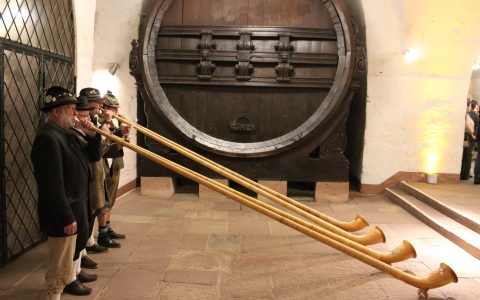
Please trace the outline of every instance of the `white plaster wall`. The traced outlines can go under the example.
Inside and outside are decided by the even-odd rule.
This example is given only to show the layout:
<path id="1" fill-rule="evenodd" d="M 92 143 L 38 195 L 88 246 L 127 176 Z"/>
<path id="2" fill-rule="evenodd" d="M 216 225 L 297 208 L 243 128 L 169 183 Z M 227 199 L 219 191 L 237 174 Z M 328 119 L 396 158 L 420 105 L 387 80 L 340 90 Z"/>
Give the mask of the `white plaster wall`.
<path id="1" fill-rule="evenodd" d="M 472 71 L 472 74 L 470 83 L 469 94 L 470 94 L 474 97 L 472 98 L 478 102 L 480 99 L 480 69 L 476 69 Z"/>
<path id="2" fill-rule="evenodd" d="M 76 62 L 77 92 L 79 91 L 79 87 L 87 86 L 91 83 L 92 73 L 92 67 L 94 44 L 94 24 L 95 18 L 96 0 L 73 0 L 74 10 L 75 30 Z"/>
<path id="3" fill-rule="evenodd" d="M 368 184 L 379 184 L 399 171 L 453 173 L 460 173 L 464 124 L 465 102 L 475 56 L 480 49 L 479 20 L 480 0 L 362 0 L 366 24 L 368 63 L 367 112 L 363 166 L 361 182 Z M 402 55 L 403 50 L 414 48 L 419 50 L 420 58 L 412 63 L 407 63 Z M 429 159 L 434 162 L 428 164 Z"/>
<path id="4" fill-rule="evenodd" d="M 436 157 L 437 162 L 432 164 L 435 172 L 444 173 L 459 173 L 460 169 L 465 101 L 470 81 L 471 67 L 480 48 L 479 19 L 475 14 L 480 10 L 480 0 L 356 0 L 363 3 L 367 33 L 368 71 L 367 114 L 363 163 L 361 181 L 367 184 L 378 184 L 400 171 L 428 171 L 428 157 Z M 109 88 L 119 98 L 122 112 L 131 119 L 136 119 L 136 89 L 133 78 L 128 74 L 128 57 L 131 39 L 136 38 L 142 0 L 74 0 L 77 20 L 77 89 L 90 85 L 99 88 L 103 94 Z M 120 186 L 136 178 L 136 155 L 127 149 L 125 158 L 126 166 L 122 174 Z M 414 47 L 420 51 L 421 57 L 413 63 L 405 62 L 402 51 Z M 113 78 L 106 74 L 108 63 L 120 63 L 120 68 Z M 92 14 L 96 9 L 94 39 L 92 39 Z"/>
<path id="5" fill-rule="evenodd" d="M 136 88 L 133 77 L 129 73 L 128 59 L 131 47 L 130 43 L 132 39 L 138 39 L 138 27 L 142 3 L 142 0 L 97 0 L 95 20 L 95 42 L 93 62 L 93 77 L 90 85 L 99 89 L 103 95 L 110 89 L 119 100 L 120 104 L 120 112 L 131 120 L 136 120 L 137 110 L 137 101 Z M 121 186 L 137 178 L 136 161 L 136 154 L 126 148 L 124 157 L 125 167 L 121 172 L 120 185 Z M 107 71 L 107 65 L 110 63 L 117 63 L 121 65 L 113 77 Z M 136 143 L 136 133 L 132 131 L 132 143 Z"/>

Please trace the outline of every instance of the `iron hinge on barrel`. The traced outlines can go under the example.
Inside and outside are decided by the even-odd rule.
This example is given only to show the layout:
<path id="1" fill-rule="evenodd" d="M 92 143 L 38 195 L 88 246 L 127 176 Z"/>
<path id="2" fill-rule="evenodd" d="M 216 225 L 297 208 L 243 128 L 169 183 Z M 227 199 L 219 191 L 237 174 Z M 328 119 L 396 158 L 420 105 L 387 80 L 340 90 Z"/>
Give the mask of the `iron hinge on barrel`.
<path id="1" fill-rule="evenodd" d="M 248 118 L 244 117 L 241 117 L 231 122 L 230 123 L 230 130 L 240 132 L 254 132 L 256 129 L 256 125 L 251 123 L 251 122 Z"/>

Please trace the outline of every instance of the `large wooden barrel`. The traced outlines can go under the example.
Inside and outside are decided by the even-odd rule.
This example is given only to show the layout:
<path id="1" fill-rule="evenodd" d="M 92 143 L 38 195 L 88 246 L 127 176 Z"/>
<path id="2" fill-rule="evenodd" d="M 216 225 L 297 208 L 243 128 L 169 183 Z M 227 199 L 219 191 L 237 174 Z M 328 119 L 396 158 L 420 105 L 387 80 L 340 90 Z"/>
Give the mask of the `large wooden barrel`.
<path id="1" fill-rule="evenodd" d="M 355 37 L 349 16 L 341 0 L 157 0 L 143 21 L 138 45 L 133 44 L 130 66 L 139 86 L 144 103 L 148 127 L 254 178 L 286 179 L 299 181 L 346 180 L 348 175 L 348 162 L 343 155 L 346 142 L 344 127 L 348 113 L 349 103 L 358 84 L 352 78 L 355 68 Z M 159 175 L 164 171 L 143 161 L 140 172 L 145 176 Z M 149 147 L 189 166 L 193 165 L 156 145 L 147 143 Z"/>

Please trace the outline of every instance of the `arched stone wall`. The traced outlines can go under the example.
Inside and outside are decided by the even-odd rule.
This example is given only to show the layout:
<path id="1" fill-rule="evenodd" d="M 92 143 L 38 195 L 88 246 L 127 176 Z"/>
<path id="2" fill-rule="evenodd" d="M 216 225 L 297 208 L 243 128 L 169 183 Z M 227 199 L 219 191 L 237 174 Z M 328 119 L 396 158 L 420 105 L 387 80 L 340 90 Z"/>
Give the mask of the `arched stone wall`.
<path id="1" fill-rule="evenodd" d="M 365 16 L 369 67 L 367 80 L 368 84 L 367 93 L 365 142 L 361 180 L 363 184 L 379 184 L 400 171 L 407 172 L 432 172 L 451 175 L 453 179 L 460 170 L 464 122 L 465 104 L 472 66 L 476 54 L 480 48 L 480 38 L 478 32 L 480 2 L 474 0 L 462 1 L 461 6 L 458 1 L 446 0 L 440 3 L 434 0 L 418 1 L 386 1 L 362 0 Z M 404 53 L 415 48 L 421 54 L 416 61 L 406 63 Z"/>

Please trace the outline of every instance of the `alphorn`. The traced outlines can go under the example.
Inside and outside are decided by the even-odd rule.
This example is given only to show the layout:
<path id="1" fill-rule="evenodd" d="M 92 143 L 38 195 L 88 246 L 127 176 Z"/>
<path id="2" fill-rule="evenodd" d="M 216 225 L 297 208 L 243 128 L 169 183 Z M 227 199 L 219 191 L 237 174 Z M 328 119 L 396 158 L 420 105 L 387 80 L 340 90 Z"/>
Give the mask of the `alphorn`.
<path id="1" fill-rule="evenodd" d="M 248 196 L 233 190 L 211 179 L 160 156 L 137 145 L 132 144 L 112 134 L 106 132 L 93 126 L 92 130 L 128 148 L 162 166 L 183 176 L 218 192 L 248 207 L 323 243 L 333 248 L 361 261 L 402 281 L 418 288 L 418 292 L 427 298 L 429 289 L 437 288 L 453 282 L 459 282 L 455 273 L 448 265 L 441 263 L 438 269 L 425 277 L 418 277 L 395 268 L 379 259 L 362 252 L 362 248 L 368 248 L 331 233 L 326 230 L 322 234 L 310 228 L 313 224 L 306 226 L 308 223 L 300 219 L 286 217 L 288 214 L 266 204 L 260 205 L 261 201 L 255 202 L 249 200 Z M 296 222 L 297 219 L 304 222 Z M 348 245 L 344 243 L 350 243 L 353 245 Z"/>
<path id="2" fill-rule="evenodd" d="M 385 236 L 379 227 L 377 227 L 365 235 L 358 236 L 342 230 L 331 224 L 321 219 L 316 218 L 304 211 L 288 203 L 283 203 L 284 206 L 319 225 L 336 234 L 360 244 L 365 245 L 369 245 L 377 243 L 381 241 L 385 243 Z M 392 251 L 388 253 L 381 253 L 368 248 L 362 249 L 370 255 L 389 264 L 416 257 L 416 252 L 413 246 L 408 241 L 404 241 Z M 210 163 L 194 152 L 165 138 L 146 128 L 139 125 L 134 126 L 134 128 L 141 128 L 144 133 L 154 138 L 156 137 L 175 146 L 175 150 L 179 150 L 181 154 L 184 154 L 188 157 L 195 156 L 203 165 L 207 164 L 212 170 L 217 171 L 218 167 Z M 248 200 L 263 206 L 263 202 L 243 194 L 241 195 L 248 197 Z M 128 125 L 134 125 L 122 116 L 114 116 L 118 119 Z M 254 191 L 258 190 L 247 182 L 244 186 Z M 319 232 L 321 229 L 316 226 L 310 228 L 315 231 Z M 297 218 L 293 221 L 302 222 L 304 221 Z M 312 224 L 305 223 L 303 225 L 308 227 Z M 230 189 L 234 193 L 238 193 L 235 189 Z M 228 173 L 233 176 L 235 173 L 231 171 Z M 286 218 L 292 218 L 292 215 L 287 215 Z M 223 167 L 221 168 L 228 170 L 227 168 Z M 275 202 L 282 201 L 283 200 L 279 200 Z M 281 210 L 279 214 L 283 213 Z"/>
<path id="3" fill-rule="evenodd" d="M 323 227 L 332 228 L 325 223 L 326 222 L 347 231 L 356 231 L 368 226 L 368 222 L 359 213 L 354 220 L 350 222 L 342 222 L 331 217 L 275 191 L 243 176 L 217 163 L 154 132 L 140 125 L 134 123 L 120 115 L 114 115 L 118 120 L 131 126 L 156 141 L 168 147 L 227 178 L 232 180 L 249 189 L 287 208 Z M 358 236 L 345 234 L 348 238 L 364 245 L 369 245 L 381 242 L 385 243 L 385 237 L 380 228 L 377 227 L 367 234 Z"/>

